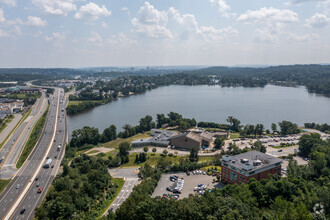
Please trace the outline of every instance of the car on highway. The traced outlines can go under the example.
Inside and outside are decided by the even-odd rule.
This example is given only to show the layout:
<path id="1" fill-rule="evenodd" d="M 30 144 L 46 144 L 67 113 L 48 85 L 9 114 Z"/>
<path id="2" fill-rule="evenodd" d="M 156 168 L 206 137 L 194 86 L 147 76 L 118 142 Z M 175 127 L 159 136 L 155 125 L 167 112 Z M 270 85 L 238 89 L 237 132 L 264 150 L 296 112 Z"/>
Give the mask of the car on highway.
<path id="1" fill-rule="evenodd" d="M 54 168 L 54 165 L 52 165 L 51 168 Z"/>
<path id="2" fill-rule="evenodd" d="M 39 187 L 40 185 L 39 181 L 36 185 L 36 187 Z"/>
<path id="3" fill-rule="evenodd" d="M 43 187 L 39 187 L 39 190 L 38 188 L 37 193 L 41 193 L 43 191 Z"/>
<path id="4" fill-rule="evenodd" d="M 20 214 L 24 214 L 26 210 L 24 207 L 22 210 L 21 208 Z"/>
<path id="5" fill-rule="evenodd" d="M 20 184 L 17 184 L 16 187 L 17 190 L 20 186 Z"/>

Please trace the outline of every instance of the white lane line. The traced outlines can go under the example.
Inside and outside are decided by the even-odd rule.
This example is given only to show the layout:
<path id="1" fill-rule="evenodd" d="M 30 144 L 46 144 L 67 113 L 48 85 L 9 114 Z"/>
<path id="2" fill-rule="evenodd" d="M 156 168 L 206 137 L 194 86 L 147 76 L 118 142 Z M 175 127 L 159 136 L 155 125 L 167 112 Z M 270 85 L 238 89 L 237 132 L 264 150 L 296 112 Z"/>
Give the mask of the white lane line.
<path id="1" fill-rule="evenodd" d="M 20 196 L 16 201 L 9 211 L 6 215 L 4 219 L 4 220 L 8 220 L 24 197 L 28 190 L 31 186 L 32 184 L 32 180 L 34 180 L 42 167 L 43 163 L 43 162 L 46 158 L 50 150 L 54 140 L 56 132 L 56 128 L 58 111 L 58 107 L 57 107 L 56 112 L 56 114 L 54 126 L 55 129 L 54 129 L 51 141 L 49 145 L 46 153 L 44 156 L 43 160 L 41 161 L 37 170 L 33 175 L 31 179 L 31 182 L 28 182 Z M 58 104 L 57 106 L 59 106 L 59 97 L 58 100 Z"/>

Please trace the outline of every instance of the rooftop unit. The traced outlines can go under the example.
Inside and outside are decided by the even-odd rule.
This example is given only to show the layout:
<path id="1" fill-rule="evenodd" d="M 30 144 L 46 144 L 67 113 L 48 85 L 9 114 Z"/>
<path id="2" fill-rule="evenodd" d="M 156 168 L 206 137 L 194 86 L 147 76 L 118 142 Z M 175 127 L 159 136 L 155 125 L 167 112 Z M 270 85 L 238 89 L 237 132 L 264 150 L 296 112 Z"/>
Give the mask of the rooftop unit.
<path id="1" fill-rule="evenodd" d="M 228 162 L 232 160 L 231 156 L 228 155 L 224 155 L 222 158 L 223 161 Z"/>

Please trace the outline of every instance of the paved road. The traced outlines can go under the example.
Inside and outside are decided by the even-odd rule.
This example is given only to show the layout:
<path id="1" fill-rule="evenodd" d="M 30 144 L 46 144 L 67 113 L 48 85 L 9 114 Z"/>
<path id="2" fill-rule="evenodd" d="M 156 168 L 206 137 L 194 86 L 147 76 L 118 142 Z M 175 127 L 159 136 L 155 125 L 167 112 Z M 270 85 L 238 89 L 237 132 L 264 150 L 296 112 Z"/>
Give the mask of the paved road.
<path id="1" fill-rule="evenodd" d="M 109 172 L 112 177 L 117 178 L 124 178 L 125 182 L 121 190 L 118 195 L 114 201 L 111 205 L 109 209 L 114 211 L 115 212 L 126 199 L 128 198 L 132 191 L 134 186 L 138 184 L 139 180 L 138 175 L 138 168 L 120 168 L 116 169 L 109 169 Z"/>
<path id="2" fill-rule="evenodd" d="M 0 156 L 6 158 L 2 162 L 0 166 L 0 177 L 3 179 L 10 179 L 17 171 L 16 167 L 16 163 L 25 144 L 33 129 L 33 127 L 45 111 L 47 107 L 47 100 L 44 93 L 41 97 L 32 108 L 31 113 L 18 127 L 9 138 L 2 148 L 0 152 Z"/>
<path id="3" fill-rule="evenodd" d="M 14 119 L 8 124 L 7 125 L 4 130 L 0 133 L 0 143 L 2 143 L 9 134 L 14 128 L 19 121 L 22 117 L 22 115 L 20 114 L 12 114 L 14 115 Z"/>
<path id="4" fill-rule="evenodd" d="M 0 196 L 0 215 L 5 219 L 33 219 L 35 207 L 37 207 L 41 202 L 58 170 L 64 151 L 62 147 L 59 152 L 57 148 L 60 143 L 63 147 L 66 140 L 66 123 L 65 112 L 62 112 L 62 108 L 65 108 L 66 100 L 64 100 L 64 103 L 60 103 L 60 100 L 63 100 L 64 94 L 62 89 L 56 89 L 53 96 L 50 99 L 50 107 L 44 130 L 38 143 L 31 154 L 28 159 L 21 168 L 15 177 Z M 54 168 L 42 168 L 48 156 L 53 159 L 52 165 L 54 165 Z M 37 181 L 44 190 L 41 194 L 36 194 L 37 189 L 36 185 Z M 20 214 L 20 212 L 24 208 L 26 210 L 24 214 Z M 37 176 L 39 177 L 38 181 L 34 180 Z"/>

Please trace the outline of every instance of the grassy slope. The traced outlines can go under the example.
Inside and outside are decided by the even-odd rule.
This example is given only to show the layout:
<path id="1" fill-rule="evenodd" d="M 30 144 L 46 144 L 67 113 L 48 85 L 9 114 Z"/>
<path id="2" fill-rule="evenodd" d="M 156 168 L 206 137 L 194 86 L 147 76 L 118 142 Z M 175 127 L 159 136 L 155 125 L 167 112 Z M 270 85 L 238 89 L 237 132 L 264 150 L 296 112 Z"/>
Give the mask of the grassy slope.
<path id="1" fill-rule="evenodd" d="M 11 180 L 0 180 L 0 194 L 2 192 L 9 183 Z"/>
<path id="2" fill-rule="evenodd" d="M 16 165 L 17 168 L 20 168 L 23 164 L 29 155 L 31 153 L 39 138 L 42 133 L 44 125 L 46 120 L 49 107 L 49 105 L 46 110 L 42 116 L 37 122 L 34 127 L 30 136 L 24 147 L 19 159 Z"/>
<path id="3" fill-rule="evenodd" d="M 131 143 L 133 141 L 139 139 L 151 137 L 148 132 L 147 133 L 143 133 L 143 134 L 140 133 L 131 137 L 125 139 L 119 138 L 118 138 L 115 140 L 102 144 L 101 147 L 114 148 L 118 148 L 120 143 L 125 142 Z"/>
<path id="4" fill-rule="evenodd" d="M 121 190 L 123 186 L 125 181 L 124 180 L 123 178 L 113 178 L 112 181 L 118 185 L 118 188 L 116 192 L 111 199 L 106 201 L 104 204 L 105 207 L 107 207 L 98 213 L 100 213 L 98 218 L 96 219 L 99 219 L 106 213 L 110 206 L 116 198 Z"/>

